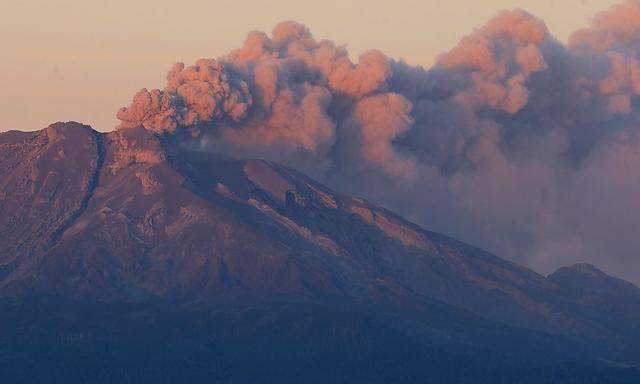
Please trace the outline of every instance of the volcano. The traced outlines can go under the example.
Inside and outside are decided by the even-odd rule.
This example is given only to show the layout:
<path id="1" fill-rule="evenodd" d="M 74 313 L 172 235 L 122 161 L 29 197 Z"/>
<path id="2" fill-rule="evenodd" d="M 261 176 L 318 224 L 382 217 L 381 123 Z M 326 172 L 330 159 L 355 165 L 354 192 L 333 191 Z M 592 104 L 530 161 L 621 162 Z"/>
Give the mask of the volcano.
<path id="1" fill-rule="evenodd" d="M 0 322 L 5 330 L 0 337 L 0 375 L 11 382 L 141 382 L 207 381 L 212 382 L 485 382 L 637 382 L 640 378 L 640 288 L 585 264 L 563 267 L 547 277 L 449 237 L 426 230 L 365 199 L 340 194 L 293 169 L 260 159 L 235 159 L 207 152 L 170 137 L 137 127 L 103 134 L 80 123 L 66 122 L 33 132 L 10 131 L 0 134 Z"/>

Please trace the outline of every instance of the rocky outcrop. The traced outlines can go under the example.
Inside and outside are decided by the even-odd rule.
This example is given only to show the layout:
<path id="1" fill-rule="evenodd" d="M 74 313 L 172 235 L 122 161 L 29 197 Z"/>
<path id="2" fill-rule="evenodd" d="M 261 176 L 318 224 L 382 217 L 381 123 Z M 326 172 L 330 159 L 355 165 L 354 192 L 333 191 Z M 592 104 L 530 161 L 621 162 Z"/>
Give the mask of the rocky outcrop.
<path id="1" fill-rule="evenodd" d="M 14 272 L 22 265 L 26 266 L 36 257 L 54 247 L 66 229 L 73 225 L 76 219 L 84 213 L 97 185 L 103 158 L 101 135 L 87 126 L 75 123 L 57 123 L 38 133 L 26 134 L 4 133 L 0 142 L 0 189 L 2 197 L 0 201 L 0 264 L 1 276 L 15 276 Z M 26 274 L 31 272 L 25 269 L 19 273 Z"/>

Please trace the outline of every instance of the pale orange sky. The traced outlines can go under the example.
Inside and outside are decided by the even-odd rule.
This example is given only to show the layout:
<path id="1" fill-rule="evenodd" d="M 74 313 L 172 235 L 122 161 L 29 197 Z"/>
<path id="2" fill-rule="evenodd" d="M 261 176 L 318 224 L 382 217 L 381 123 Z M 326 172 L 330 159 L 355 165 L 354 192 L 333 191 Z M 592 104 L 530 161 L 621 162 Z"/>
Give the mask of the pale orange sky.
<path id="1" fill-rule="evenodd" d="M 594 14 L 618 2 L 614 0 L 392 0 L 321 0 L 308 1 L 298 0 L 193 0 L 169 1 L 155 0 L 0 0 L 0 90 L 0 131 L 12 129 L 28 130 L 39 129 L 59 120 L 74 120 L 89 124 L 101 131 L 112 130 L 116 124 L 115 114 L 119 107 L 128 104 L 133 94 L 141 88 L 163 87 L 165 74 L 174 62 L 183 61 L 188 64 L 200 57 L 216 57 L 238 47 L 250 30 L 270 31 L 281 20 L 296 20 L 310 27 L 315 36 L 347 45 L 354 57 L 366 49 L 376 48 L 395 58 L 403 58 L 410 63 L 428 66 L 436 55 L 451 48 L 461 37 L 482 24 L 502 9 L 520 7 L 544 19 L 552 33 L 563 42 L 573 30 L 584 27 Z"/>

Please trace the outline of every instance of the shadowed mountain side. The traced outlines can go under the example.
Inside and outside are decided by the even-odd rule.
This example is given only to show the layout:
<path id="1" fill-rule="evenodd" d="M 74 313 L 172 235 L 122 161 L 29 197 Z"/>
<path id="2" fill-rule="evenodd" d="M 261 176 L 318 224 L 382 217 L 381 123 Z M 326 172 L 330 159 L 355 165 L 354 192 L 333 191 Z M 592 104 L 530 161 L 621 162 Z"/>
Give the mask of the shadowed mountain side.
<path id="1" fill-rule="evenodd" d="M 576 354 L 576 346 L 556 338 L 506 327 L 471 316 L 461 316 L 441 305 L 430 315 L 425 315 L 421 324 L 411 324 L 378 309 L 353 306 L 289 302 L 239 304 L 208 309 L 160 303 L 112 304 L 72 301 L 51 297 L 0 301 L 0 324 L 4 331 L 0 336 L 0 380 L 27 383 L 55 382 L 132 383 L 146 382 L 169 383 L 178 381 L 232 383 L 316 383 L 337 382 L 360 383 L 413 383 L 425 380 L 450 383 L 536 383 L 551 382 L 574 383 L 636 383 L 640 376 L 637 370 L 606 365 Z"/>

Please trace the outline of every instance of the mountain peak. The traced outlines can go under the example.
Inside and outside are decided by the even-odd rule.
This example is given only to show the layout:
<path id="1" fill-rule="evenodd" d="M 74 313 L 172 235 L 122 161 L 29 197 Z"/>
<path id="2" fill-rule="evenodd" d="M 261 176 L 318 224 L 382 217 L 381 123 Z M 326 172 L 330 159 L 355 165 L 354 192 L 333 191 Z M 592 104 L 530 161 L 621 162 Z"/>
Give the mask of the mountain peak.
<path id="1" fill-rule="evenodd" d="M 626 284 L 632 284 L 620 279 L 609 275 L 600 269 L 593 265 L 588 263 L 578 263 L 573 265 L 561 267 L 549 275 L 548 278 L 553 281 L 559 283 L 565 283 L 568 281 L 575 281 L 579 280 L 581 281 L 590 282 L 590 286 L 597 284 L 613 284 L 618 282 L 622 282 Z"/>
<path id="2" fill-rule="evenodd" d="M 549 280 L 559 285 L 573 301 L 592 311 L 599 311 L 614 314 L 619 317 L 618 321 L 623 318 L 630 324 L 636 324 L 640 319 L 640 288 L 629 282 L 609 275 L 592 265 L 583 263 L 560 268 L 548 276 Z"/>
<path id="3" fill-rule="evenodd" d="M 562 267 L 555 271 L 552 275 L 559 272 L 565 272 L 576 273 L 587 276 L 594 276 L 594 277 L 598 276 L 603 277 L 603 276 L 610 277 L 610 276 L 592 264 L 586 263 L 577 263 L 572 265 Z"/>

